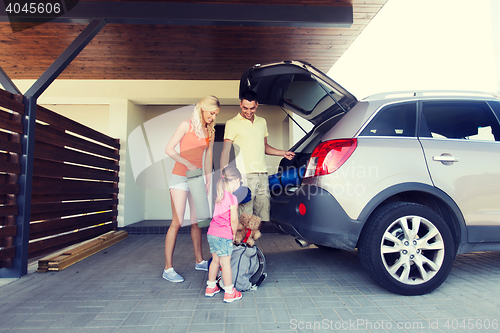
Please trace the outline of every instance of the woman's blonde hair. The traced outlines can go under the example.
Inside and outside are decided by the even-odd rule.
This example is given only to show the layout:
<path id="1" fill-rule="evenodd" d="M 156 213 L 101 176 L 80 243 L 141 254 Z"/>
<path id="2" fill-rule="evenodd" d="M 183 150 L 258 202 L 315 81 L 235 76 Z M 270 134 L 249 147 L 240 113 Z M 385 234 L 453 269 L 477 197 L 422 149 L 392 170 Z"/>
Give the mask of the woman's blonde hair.
<path id="1" fill-rule="evenodd" d="M 241 179 L 241 174 L 238 169 L 232 166 L 227 166 L 222 170 L 222 174 L 220 179 L 218 180 L 216 190 L 217 188 L 217 192 L 216 203 L 220 203 L 223 200 L 225 191 L 230 191 L 229 184 L 230 181 L 237 179 Z"/>
<path id="2" fill-rule="evenodd" d="M 204 121 L 202 112 L 205 111 L 212 112 L 220 109 L 220 103 L 217 97 L 210 95 L 208 95 L 201 100 L 195 105 L 191 120 L 195 134 L 201 139 L 205 138 L 203 131 L 203 126 L 206 126 L 210 140 L 213 140 L 215 135 L 215 121 L 207 125 Z"/>

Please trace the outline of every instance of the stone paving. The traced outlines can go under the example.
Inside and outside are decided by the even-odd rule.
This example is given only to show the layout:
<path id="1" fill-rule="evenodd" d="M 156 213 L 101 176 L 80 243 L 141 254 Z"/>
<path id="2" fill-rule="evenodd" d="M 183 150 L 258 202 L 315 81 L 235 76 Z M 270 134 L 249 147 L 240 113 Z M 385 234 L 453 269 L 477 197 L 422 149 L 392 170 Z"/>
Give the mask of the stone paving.
<path id="1" fill-rule="evenodd" d="M 258 245 L 266 256 L 268 278 L 256 291 L 244 292 L 242 300 L 229 304 L 222 303 L 222 293 L 212 298 L 205 298 L 204 291 L 207 272 L 194 271 L 194 259 L 190 235 L 179 234 L 174 260 L 176 270 L 185 277 L 185 282 L 178 284 L 170 283 L 160 278 L 164 263 L 163 249 L 164 235 L 131 235 L 125 240 L 59 272 L 31 273 L 0 287 L 0 332 L 254 332 L 442 332 L 498 332 L 500 316 L 500 252 L 466 254 L 458 257 L 450 275 L 443 285 L 430 294 L 410 297 L 390 294 L 373 282 L 362 268 L 355 251 L 324 250 L 316 247 L 300 248 L 290 236 L 268 233 L 258 239 Z M 208 244 L 204 238 L 204 257 L 209 259 Z"/>

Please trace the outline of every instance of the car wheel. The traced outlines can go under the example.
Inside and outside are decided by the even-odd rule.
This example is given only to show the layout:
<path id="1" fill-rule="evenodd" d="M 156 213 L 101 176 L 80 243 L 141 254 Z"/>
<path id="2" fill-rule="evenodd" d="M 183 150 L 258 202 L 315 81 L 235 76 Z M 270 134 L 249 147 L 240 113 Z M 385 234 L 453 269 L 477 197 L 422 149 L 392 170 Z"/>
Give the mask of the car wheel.
<path id="1" fill-rule="evenodd" d="M 362 264 L 373 278 L 383 287 L 391 292 L 404 295 L 420 295 L 430 292 L 442 284 L 450 272 L 455 255 L 455 246 L 449 227 L 439 214 L 427 207 L 413 203 L 400 202 L 386 205 L 375 211 L 368 221 L 359 243 L 359 256 Z"/>

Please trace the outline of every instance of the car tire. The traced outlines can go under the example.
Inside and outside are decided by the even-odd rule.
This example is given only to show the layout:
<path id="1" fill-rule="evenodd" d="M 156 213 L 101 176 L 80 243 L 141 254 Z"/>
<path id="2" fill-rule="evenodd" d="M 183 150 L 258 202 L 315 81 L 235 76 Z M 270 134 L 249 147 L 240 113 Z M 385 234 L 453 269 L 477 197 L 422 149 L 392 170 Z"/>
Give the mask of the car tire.
<path id="1" fill-rule="evenodd" d="M 391 292 L 403 295 L 422 295 L 430 292 L 442 284 L 449 274 L 456 254 L 454 241 L 450 229 L 441 216 L 431 209 L 419 204 L 404 202 L 399 202 L 382 206 L 372 214 L 361 236 L 358 248 L 360 261 L 372 278 L 383 287 Z"/>

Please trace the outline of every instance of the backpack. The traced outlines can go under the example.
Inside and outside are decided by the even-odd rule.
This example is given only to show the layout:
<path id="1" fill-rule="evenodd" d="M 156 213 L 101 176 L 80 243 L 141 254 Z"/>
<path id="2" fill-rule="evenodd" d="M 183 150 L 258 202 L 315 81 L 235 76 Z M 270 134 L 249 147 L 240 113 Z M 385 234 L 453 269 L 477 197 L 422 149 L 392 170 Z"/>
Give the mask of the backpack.
<path id="1" fill-rule="evenodd" d="M 257 246 L 249 247 L 244 243 L 237 245 L 233 245 L 233 253 L 231 257 L 231 264 L 233 284 L 236 290 L 243 291 L 253 290 L 261 284 L 267 275 L 264 271 L 265 269 L 265 259 L 262 253 Z"/>
<path id="2" fill-rule="evenodd" d="M 257 246 L 249 247 L 244 243 L 237 245 L 233 245 L 233 252 L 231 256 L 232 281 L 236 290 L 241 291 L 255 290 L 264 280 L 268 276 L 265 272 L 265 258 L 262 252 Z M 223 287 L 221 280 L 219 285 Z M 211 258 L 209 261 L 209 266 L 211 263 Z M 219 277 L 221 272 L 217 273 Z"/>

